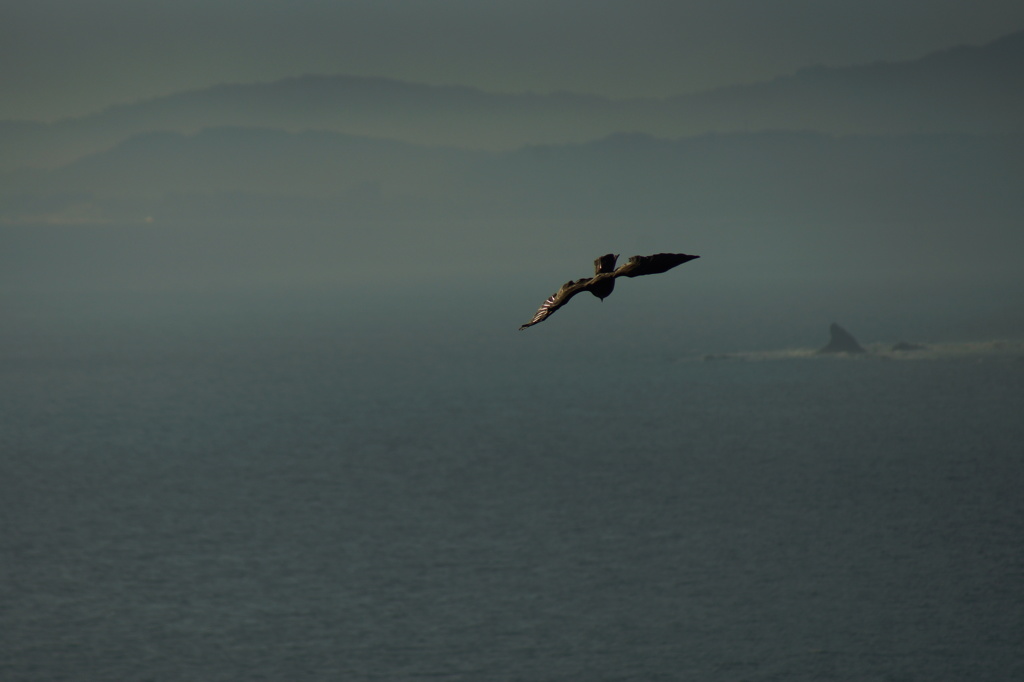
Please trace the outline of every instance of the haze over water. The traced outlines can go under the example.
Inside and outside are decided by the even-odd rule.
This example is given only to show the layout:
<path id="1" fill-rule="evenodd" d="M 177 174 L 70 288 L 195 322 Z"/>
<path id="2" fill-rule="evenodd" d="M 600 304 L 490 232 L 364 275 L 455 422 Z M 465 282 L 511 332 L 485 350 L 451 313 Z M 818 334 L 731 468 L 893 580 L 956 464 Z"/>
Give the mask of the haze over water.
<path id="1" fill-rule="evenodd" d="M 436 345 L 351 329 L 323 309 L 217 321 L 182 318 L 177 326 L 118 323 L 116 333 L 41 334 L 5 344 L 2 385 L 4 469 L 4 680 L 461 679 L 467 680 L 646 679 L 1012 679 L 1021 673 L 1022 435 L 1024 365 L 1017 354 L 975 352 L 943 359 L 816 358 L 705 362 L 652 339 L 623 352 L 595 337 L 587 349 L 539 348 L 537 339 L 482 344 L 469 339 Z"/>

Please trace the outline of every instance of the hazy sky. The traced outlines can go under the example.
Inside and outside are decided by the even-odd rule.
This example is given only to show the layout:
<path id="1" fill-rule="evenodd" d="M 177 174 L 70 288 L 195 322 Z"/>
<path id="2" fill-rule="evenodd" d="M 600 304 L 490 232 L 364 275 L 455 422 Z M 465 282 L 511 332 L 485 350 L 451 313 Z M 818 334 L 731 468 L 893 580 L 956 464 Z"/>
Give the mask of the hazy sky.
<path id="1" fill-rule="evenodd" d="M 341 73 L 386 76 L 429 83 L 464 84 L 502 91 L 568 90 L 621 96 L 672 94 L 768 78 L 814 64 L 836 65 L 911 58 L 955 44 L 982 44 L 1024 27 L 1024 2 L 1009 0 L 173 0 L 0 0 L 0 118 L 52 118 L 89 112 L 113 104 L 219 83 L 270 80 L 307 73 Z"/>

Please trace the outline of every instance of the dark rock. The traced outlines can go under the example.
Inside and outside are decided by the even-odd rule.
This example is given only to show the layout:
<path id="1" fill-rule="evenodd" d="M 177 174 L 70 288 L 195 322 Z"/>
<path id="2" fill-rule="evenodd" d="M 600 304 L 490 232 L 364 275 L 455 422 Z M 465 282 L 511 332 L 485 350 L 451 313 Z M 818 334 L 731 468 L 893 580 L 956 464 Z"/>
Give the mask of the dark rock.
<path id="1" fill-rule="evenodd" d="M 912 343 L 904 341 L 900 341 L 893 345 L 891 350 L 904 352 L 925 350 L 926 346 L 919 344 Z"/>
<path id="2" fill-rule="evenodd" d="M 830 326 L 831 339 L 827 345 L 817 352 L 821 354 L 834 353 L 862 353 L 866 352 L 851 334 L 837 324 L 833 322 Z"/>

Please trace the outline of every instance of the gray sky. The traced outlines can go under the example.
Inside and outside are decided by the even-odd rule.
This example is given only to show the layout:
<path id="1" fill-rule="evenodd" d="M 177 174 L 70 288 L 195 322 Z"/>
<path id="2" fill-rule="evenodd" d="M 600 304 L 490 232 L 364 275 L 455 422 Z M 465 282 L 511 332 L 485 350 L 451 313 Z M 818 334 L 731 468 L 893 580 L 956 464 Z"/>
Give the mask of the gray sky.
<path id="1" fill-rule="evenodd" d="M 437 84 L 465 84 L 498 91 L 567 90 L 621 96 L 673 94 L 770 78 L 813 64 L 835 65 L 913 58 L 955 44 L 982 44 L 1024 27 L 1024 2 L 1013 0 L 174 0 L 0 0 L 0 118 L 53 118 L 90 112 L 110 105 L 218 83 L 264 81 L 307 73 L 376 75 Z"/>

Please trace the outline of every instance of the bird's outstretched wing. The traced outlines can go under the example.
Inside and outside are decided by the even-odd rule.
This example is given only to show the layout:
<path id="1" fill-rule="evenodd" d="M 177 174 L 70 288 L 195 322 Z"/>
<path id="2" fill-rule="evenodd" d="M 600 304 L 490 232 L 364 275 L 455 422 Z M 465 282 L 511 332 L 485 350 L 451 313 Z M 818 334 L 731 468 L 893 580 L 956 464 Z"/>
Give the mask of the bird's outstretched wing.
<path id="1" fill-rule="evenodd" d="M 613 273 L 616 278 L 622 276 L 629 277 L 663 273 L 677 266 L 699 257 L 699 256 L 677 253 L 661 253 L 648 256 L 631 256 L 627 262 L 618 268 Z"/>
<path id="2" fill-rule="evenodd" d="M 615 264 L 618 256 L 614 254 L 607 254 L 595 260 L 595 276 L 567 282 L 554 294 L 547 299 L 538 310 L 531 321 L 520 326 L 521 331 L 544 320 L 565 304 L 574 296 L 583 291 L 589 291 L 601 299 L 607 297 L 614 289 L 614 279 L 621 276 L 630 277 L 662 273 L 700 256 L 675 253 L 660 253 L 649 256 L 633 256 L 624 264 L 616 269 Z"/>
<path id="3" fill-rule="evenodd" d="M 518 328 L 521 330 L 536 324 L 544 320 L 568 302 L 572 297 L 586 289 L 593 278 L 583 278 L 578 280 L 572 280 L 563 284 L 561 288 L 555 293 L 550 296 L 539 308 L 530 322 L 522 325 Z"/>

